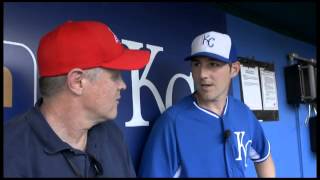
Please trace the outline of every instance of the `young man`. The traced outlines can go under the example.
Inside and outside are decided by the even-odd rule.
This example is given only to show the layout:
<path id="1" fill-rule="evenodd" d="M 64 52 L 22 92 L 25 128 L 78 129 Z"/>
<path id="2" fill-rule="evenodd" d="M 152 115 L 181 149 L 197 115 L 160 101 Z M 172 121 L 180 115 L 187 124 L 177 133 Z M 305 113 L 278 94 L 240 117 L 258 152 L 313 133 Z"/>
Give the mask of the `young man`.
<path id="1" fill-rule="evenodd" d="M 275 177 L 275 170 L 270 151 L 270 145 L 264 134 L 262 127 L 248 107 L 231 96 L 228 96 L 228 92 L 232 78 L 238 74 L 240 65 L 236 57 L 234 48 L 230 37 L 226 34 L 211 31 L 200 35 L 195 38 L 192 43 L 192 54 L 185 60 L 191 60 L 192 74 L 196 90 L 192 95 L 186 97 L 178 103 L 165 111 L 155 123 L 146 143 L 140 167 L 139 175 L 143 177 L 244 177 L 248 158 L 254 161 L 257 173 L 259 177 Z"/>
<path id="2" fill-rule="evenodd" d="M 127 88 L 121 76 L 121 70 L 141 69 L 149 62 L 150 52 L 141 50 L 128 50 L 119 41 L 108 26 L 100 22 L 92 21 L 68 21 L 47 34 L 41 39 L 38 50 L 39 85 L 42 98 L 41 97 L 33 108 L 18 118 L 10 121 L 4 127 L 4 177 L 11 177 L 132 177 L 136 176 L 128 150 L 121 131 L 112 120 L 117 116 L 117 108 L 120 98 L 120 91 Z"/>

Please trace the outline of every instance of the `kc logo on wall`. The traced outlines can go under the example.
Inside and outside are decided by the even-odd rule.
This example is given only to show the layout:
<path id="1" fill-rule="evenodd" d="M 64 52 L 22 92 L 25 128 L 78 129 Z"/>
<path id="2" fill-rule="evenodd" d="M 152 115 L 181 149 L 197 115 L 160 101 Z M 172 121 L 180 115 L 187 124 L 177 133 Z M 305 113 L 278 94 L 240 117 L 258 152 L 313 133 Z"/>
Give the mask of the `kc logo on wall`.
<path id="1" fill-rule="evenodd" d="M 118 40 L 130 49 L 148 49 L 151 53 L 150 60 L 146 67 L 140 70 L 126 71 L 122 73 L 127 89 L 121 92 L 121 100 L 118 107 L 118 115 L 115 121 L 124 133 L 127 142 L 136 168 L 138 167 L 143 146 L 150 130 L 157 117 L 166 109 L 187 95 L 194 91 L 194 87 L 190 63 L 183 60 L 190 52 L 192 39 L 198 34 L 212 30 L 226 32 L 225 19 L 225 14 L 215 10 L 210 6 L 194 3 L 158 3 L 154 4 L 146 3 L 74 3 L 70 6 L 63 3 L 56 3 L 48 5 L 31 4 L 25 5 L 19 3 L 9 5 L 5 7 L 4 40 L 4 103 L 4 121 L 7 121 L 29 110 L 40 96 L 38 89 L 38 77 L 36 55 L 39 41 L 43 35 L 58 25 L 69 20 L 79 20 L 90 19 L 100 21 L 109 25 Z M 207 36 L 205 43 L 214 46 L 214 40 Z"/>

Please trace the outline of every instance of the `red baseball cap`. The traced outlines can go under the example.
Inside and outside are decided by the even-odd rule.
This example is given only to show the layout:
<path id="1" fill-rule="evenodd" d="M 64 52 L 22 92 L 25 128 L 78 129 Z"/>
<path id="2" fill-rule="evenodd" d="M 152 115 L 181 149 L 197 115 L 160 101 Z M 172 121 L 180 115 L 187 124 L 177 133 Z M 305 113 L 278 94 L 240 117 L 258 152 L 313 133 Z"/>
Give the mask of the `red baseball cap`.
<path id="1" fill-rule="evenodd" d="M 68 21 L 53 30 L 41 38 L 39 45 L 37 54 L 38 58 L 38 65 L 40 77 L 56 76 L 66 74 L 72 69 L 75 68 L 88 69 L 98 67 L 121 70 L 134 70 L 142 68 L 148 63 L 150 56 L 150 52 L 146 50 L 131 50 L 122 45 L 116 36 L 107 25 L 96 21 Z"/>

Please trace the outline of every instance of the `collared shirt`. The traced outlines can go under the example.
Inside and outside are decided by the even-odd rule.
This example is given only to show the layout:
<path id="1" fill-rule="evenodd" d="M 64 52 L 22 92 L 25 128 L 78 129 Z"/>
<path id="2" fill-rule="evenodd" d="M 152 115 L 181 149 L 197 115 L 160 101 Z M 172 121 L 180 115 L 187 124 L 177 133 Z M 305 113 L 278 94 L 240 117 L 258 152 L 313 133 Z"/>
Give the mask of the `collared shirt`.
<path id="1" fill-rule="evenodd" d="M 73 148 L 68 144 L 62 141 L 51 128 L 38 108 L 42 103 L 41 98 L 35 106 L 29 111 L 17 118 L 9 121 L 4 126 L 4 176 L 9 177 L 97 177 L 136 177 L 128 149 L 121 131 L 113 121 L 107 121 L 94 126 L 88 132 L 86 151 L 84 152 Z"/>

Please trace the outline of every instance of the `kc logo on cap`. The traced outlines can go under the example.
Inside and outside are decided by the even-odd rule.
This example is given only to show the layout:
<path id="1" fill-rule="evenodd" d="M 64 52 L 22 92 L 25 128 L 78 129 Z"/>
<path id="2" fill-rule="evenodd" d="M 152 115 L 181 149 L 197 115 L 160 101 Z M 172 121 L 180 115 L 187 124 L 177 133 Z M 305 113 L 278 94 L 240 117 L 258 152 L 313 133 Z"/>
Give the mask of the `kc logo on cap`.
<path id="1" fill-rule="evenodd" d="M 214 60 L 222 61 L 228 63 L 233 62 L 237 60 L 235 52 L 235 49 L 232 43 L 231 39 L 229 35 L 213 31 L 210 31 L 197 36 L 193 41 L 191 47 L 191 55 L 186 58 L 185 59 L 185 60 L 189 60 L 193 58 L 193 57 L 202 56 L 208 57 Z"/>
<path id="2" fill-rule="evenodd" d="M 215 38 L 214 37 L 210 37 L 210 34 L 204 34 L 203 37 L 203 42 L 202 42 L 204 46 L 206 45 L 210 47 L 211 49 L 214 45 Z"/>

